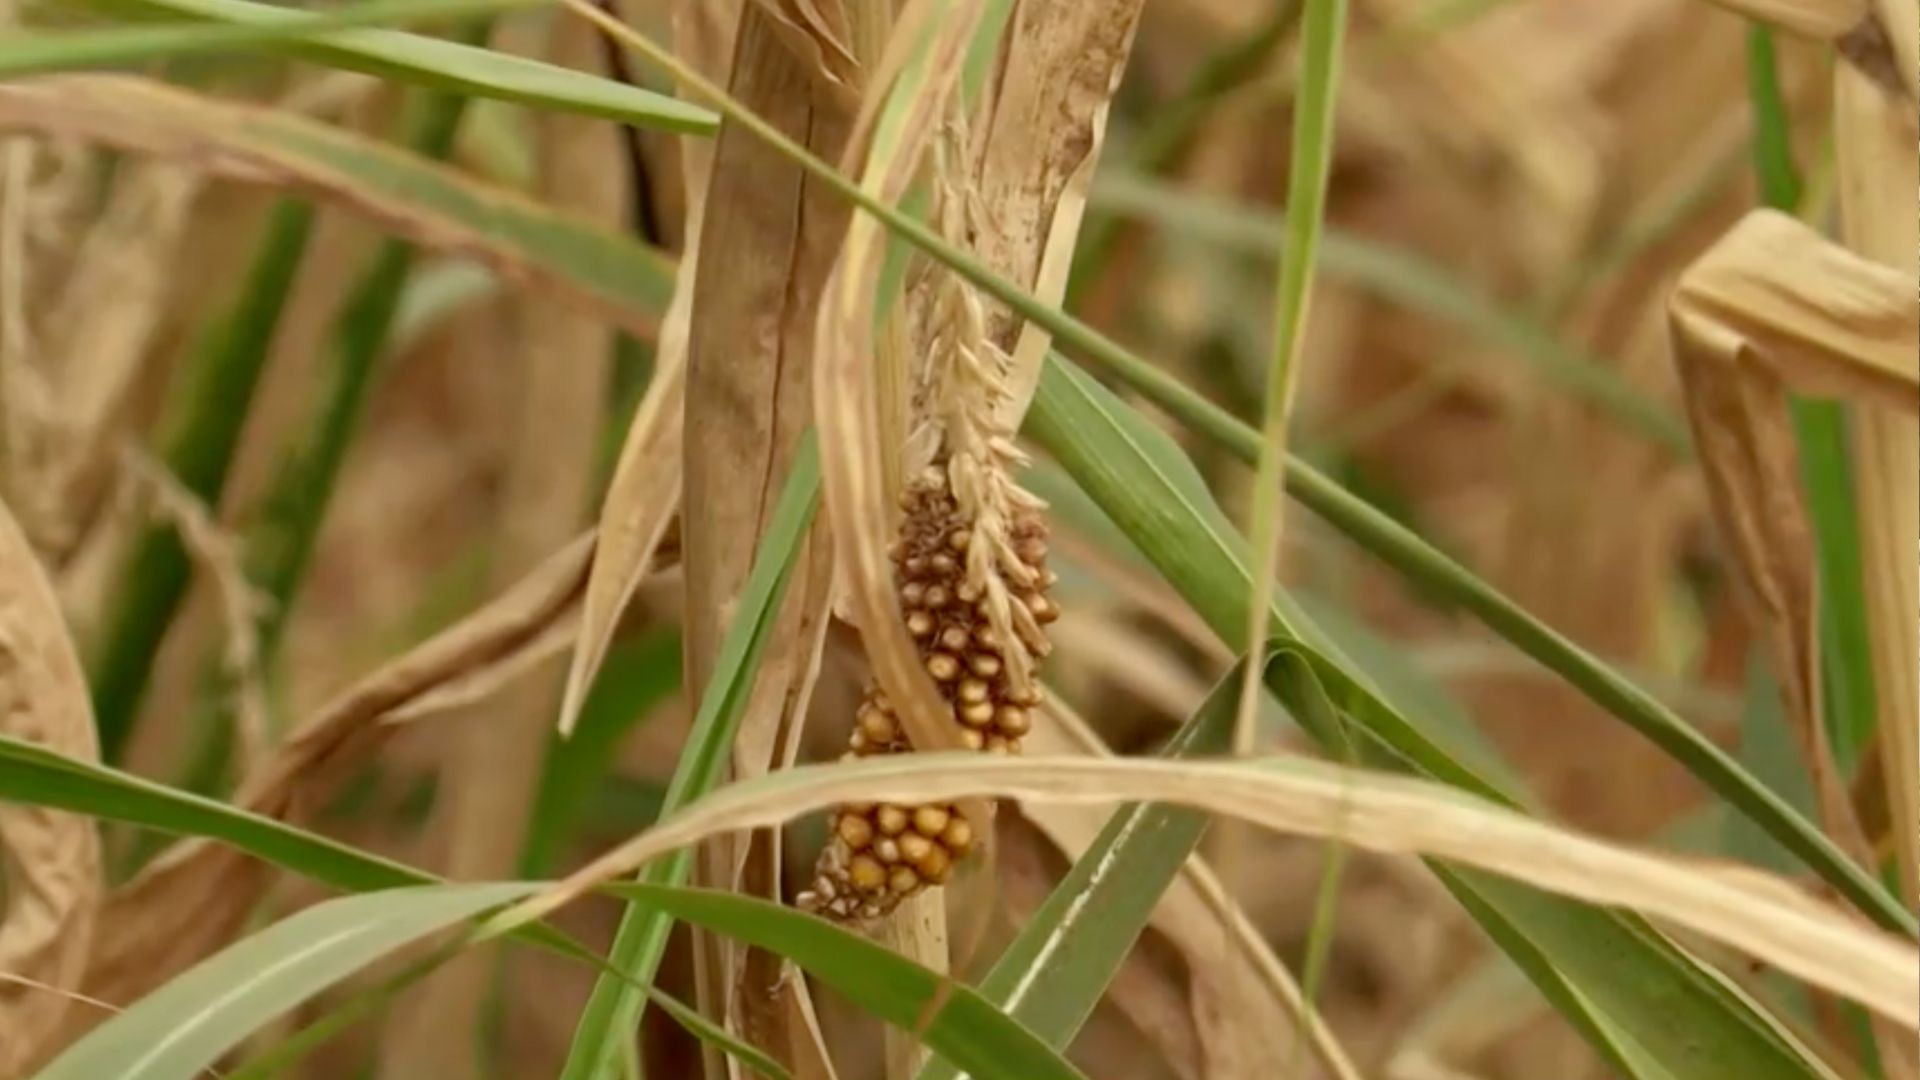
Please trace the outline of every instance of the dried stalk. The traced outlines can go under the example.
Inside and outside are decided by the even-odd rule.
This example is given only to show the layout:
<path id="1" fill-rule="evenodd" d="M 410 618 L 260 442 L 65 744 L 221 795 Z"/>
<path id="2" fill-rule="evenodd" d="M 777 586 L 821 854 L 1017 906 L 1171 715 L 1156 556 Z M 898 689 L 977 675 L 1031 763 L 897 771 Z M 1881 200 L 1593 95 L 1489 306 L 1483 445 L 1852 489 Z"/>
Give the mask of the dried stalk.
<path id="1" fill-rule="evenodd" d="M 0 884 L 4 884 L 4 921 L 0 923 L 0 970 L 18 978 L 0 984 L 0 1078 L 22 1077 L 57 1040 L 74 991 L 81 986 L 104 887 L 95 823 L 82 815 L 32 806 L 0 804 Z M 50 585 L 25 535 L 0 503 L 0 732 L 81 760 L 98 761 L 99 753 L 85 680 Z"/>

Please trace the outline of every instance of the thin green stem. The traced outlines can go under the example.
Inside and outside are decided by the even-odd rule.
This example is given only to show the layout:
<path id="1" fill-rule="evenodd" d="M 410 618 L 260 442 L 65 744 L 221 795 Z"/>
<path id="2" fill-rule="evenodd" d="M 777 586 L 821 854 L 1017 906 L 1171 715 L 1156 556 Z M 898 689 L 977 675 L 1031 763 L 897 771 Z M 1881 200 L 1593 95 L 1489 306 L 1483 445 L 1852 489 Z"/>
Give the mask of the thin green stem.
<path id="1" fill-rule="evenodd" d="M 1273 349 L 1268 375 L 1255 494 L 1252 501 L 1253 589 L 1246 648 L 1250 661 L 1243 680 L 1234 737 L 1235 754 L 1251 754 L 1267 622 L 1275 581 L 1277 550 L 1283 526 L 1281 483 L 1307 317 L 1315 276 L 1333 153 L 1335 108 L 1346 13 L 1346 0 L 1308 0 L 1304 13 L 1301 87 L 1294 114 L 1294 134 L 1288 186 L 1287 225 L 1277 286 Z"/>
<path id="2" fill-rule="evenodd" d="M 1827 741 L 1842 769 L 1850 772 L 1873 735 L 1876 703 L 1855 488 L 1845 411 L 1839 403 L 1796 396 L 1789 406 L 1798 446 L 1801 473 L 1815 540 L 1820 680 Z M 1779 78 L 1772 30 L 1757 21 L 1747 28 L 1747 81 L 1754 122 L 1752 153 L 1755 178 L 1765 205 L 1792 214 L 1802 206 L 1806 188 L 1792 150 L 1790 113 Z"/>

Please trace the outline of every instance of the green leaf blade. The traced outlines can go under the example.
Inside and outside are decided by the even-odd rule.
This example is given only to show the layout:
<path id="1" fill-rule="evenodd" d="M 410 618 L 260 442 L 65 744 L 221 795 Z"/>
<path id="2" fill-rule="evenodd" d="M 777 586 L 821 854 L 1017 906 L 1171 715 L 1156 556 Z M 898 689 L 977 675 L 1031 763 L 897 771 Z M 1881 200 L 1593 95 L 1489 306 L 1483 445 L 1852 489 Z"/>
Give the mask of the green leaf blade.
<path id="1" fill-rule="evenodd" d="M 289 52 L 335 66 L 459 93 L 569 111 L 676 133 L 705 135 L 717 130 L 717 119 L 708 111 L 665 95 L 534 60 L 449 41 L 391 30 L 351 29 L 332 31 L 315 40 L 290 42 L 283 47 Z M 220 23 L 260 26 L 287 25 L 305 20 L 303 14 L 248 0 L 94 0 L 97 6 L 133 15 L 188 18 Z"/>
<path id="2" fill-rule="evenodd" d="M 314 906 L 228 947 L 176 978 L 82 1038 L 38 1074 L 36 1080 L 194 1080 L 252 1033 L 327 987 L 409 942 L 530 894 L 536 884 L 430 885 L 343 898 Z"/>
<path id="3" fill-rule="evenodd" d="M 611 887 L 612 891 L 665 914 L 787 957 L 874 1015 L 902 1029 L 918 1034 L 932 1050 L 978 1080 L 1081 1080 L 1082 1074 L 1032 1032 L 993 1006 L 981 993 L 930 971 L 865 938 L 820 919 L 768 901 L 718 891 L 630 884 Z"/>

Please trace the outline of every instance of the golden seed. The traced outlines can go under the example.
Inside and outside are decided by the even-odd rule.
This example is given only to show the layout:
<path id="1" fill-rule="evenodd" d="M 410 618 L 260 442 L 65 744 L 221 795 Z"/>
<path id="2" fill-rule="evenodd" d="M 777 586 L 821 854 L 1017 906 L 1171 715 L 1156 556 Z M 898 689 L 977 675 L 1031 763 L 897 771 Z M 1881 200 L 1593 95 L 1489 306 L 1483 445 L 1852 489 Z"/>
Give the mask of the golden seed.
<path id="1" fill-rule="evenodd" d="M 1025 606 L 1039 623 L 1049 623 L 1056 620 L 1060 614 L 1058 608 L 1045 594 L 1036 592 L 1024 597 Z"/>
<path id="2" fill-rule="evenodd" d="M 933 653 L 926 659 L 926 669 L 933 678 L 942 682 L 952 681 L 960 675 L 960 662 L 951 655 L 943 653 Z"/>
<path id="3" fill-rule="evenodd" d="M 878 808 L 874 815 L 875 821 L 882 832 L 890 836 L 899 834 L 908 827 L 909 818 L 906 810 L 900 806 L 889 804 Z"/>
<path id="4" fill-rule="evenodd" d="M 1006 737 L 998 734 L 994 734 L 987 737 L 985 748 L 987 753 L 1005 755 L 1010 752 L 1010 743 Z"/>
<path id="5" fill-rule="evenodd" d="M 872 849 L 873 855 L 885 864 L 893 864 L 900 861 L 902 853 L 901 848 L 897 840 L 891 837 L 882 837 L 874 842 Z"/>
<path id="6" fill-rule="evenodd" d="M 1047 570 L 1041 575 L 1040 582 L 1042 587 L 1050 587 L 1058 583 L 1059 578 L 1057 573 L 1051 570 Z"/>
<path id="7" fill-rule="evenodd" d="M 1015 703 L 1027 707 L 1035 707 L 1042 703 L 1044 695 L 1037 683 L 1030 682 L 1024 689 L 1013 689 L 1008 692 L 1008 698 Z"/>
<path id="8" fill-rule="evenodd" d="M 944 847 L 932 845 L 924 857 L 916 861 L 916 866 L 924 879 L 935 884 L 941 884 L 945 882 L 951 870 L 952 858 Z"/>
<path id="9" fill-rule="evenodd" d="M 875 804 L 868 802 L 850 802 L 842 805 L 841 811 L 847 814 L 865 816 L 872 813 Z"/>
<path id="10" fill-rule="evenodd" d="M 861 906 L 859 910 L 860 916 L 865 919 L 872 919 L 877 918 L 883 913 L 881 907 L 877 902 L 869 901 Z"/>
<path id="11" fill-rule="evenodd" d="M 993 721 L 995 716 L 995 706 L 989 701 L 982 701 L 970 703 L 960 706 L 958 713 L 962 722 L 973 727 L 983 727 Z"/>
<path id="12" fill-rule="evenodd" d="M 973 630 L 973 637 L 976 643 L 984 648 L 998 650 L 998 636 L 989 626 L 983 626 Z"/>
<path id="13" fill-rule="evenodd" d="M 928 564 L 935 573 L 944 576 L 952 574 L 957 568 L 957 564 L 951 555 L 942 552 L 933 554 L 928 560 Z"/>
<path id="14" fill-rule="evenodd" d="M 856 851 L 866 848 L 873 838 L 873 825 L 867 818 L 850 814 L 841 814 L 836 832 L 839 838 L 851 849 Z"/>
<path id="15" fill-rule="evenodd" d="M 909 556 L 901 566 L 908 576 L 918 576 L 927 570 L 927 559 L 923 556 Z"/>
<path id="16" fill-rule="evenodd" d="M 1031 730 L 1031 717 L 1025 709 L 1015 705 L 1003 705 L 996 710 L 994 720 L 996 727 L 1004 734 L 1015 737 L 1023 736 Z"/>
<path id="17" fill-rule="evenodd" d="M 906 625 L 911 635 L 916 638 L 922 638 L 930 636 L 936 628 L 937 624 L 933 616 L 922 610 L 914 610 L 907 616 Z"/>
<path id="18" fill-rule="evenodd" d="M 902 895 L 910 894 L 920 887 L 921 881 L 917 872 L 909 866 L 897 866 L 892 872 L 888 881 L 888 885 L 892 892 Z"/>
<path id="19" fill-rule="evenodd" d="M 872 742 L 882 744 L 892 743 L 897 734 L 896 727 L 893 719 L 888 713 L 870 707 L 862 710 L 859 716 L 860 731 Z"/>
<path id="20" fill-rule="evenodd" d="M 973 604 L 980 600 L 983 594 L 981 587 L 970 580 L 963 580 L 956 588 L 957 598 L 964 603 Z"/>
<path id="21" fill-rule="evenodd" d="M 954 652 L 964 652 L 971 641 L 971 635 L 964 627 L 956 626 L 949 626 L 940 634 L 940 644 L 945 648 Z"/>
<path id="22" fill-rule="evenodd" d="M 962 816 L 954 815 L 943 832 L 942 839 L 946 847 L 956 854 L 963 854 L 970 849 L 973 839 L 972 825 Z"/>
<path id="23" fill-rule="evenodd" d="M 927 590 L 923 584 L 916 582 L 910 582 L 900 587 L 900 597 L 903 604 L 911 608 L 917 608 L 925 606 L 925 602 Z"/>
<path id="24" fill-rule="evenodd" d="M 930 610 L 936 610 L 946 607 L 952 598 L 946 587 L 936 584 L 926 588 L 924 594 L 924 606 Z"/>
<path id="25" fill-rule="evenodd" d="M 985 735 L 977 728 L 964 728 L 960 733 L 962 743 L 967 749 L 977 751 L 982 750 L 985 745 Z"/>
<path id="26" fill-rule="evenodd" d="M 868 741 L 866 737 L 862 731 L 856 729 L 850 734 L 849 744 L 852 750 L 858 753 L 862 753 L 867 749 Z"/>
<path id="27" fill-rule="evenodd" d="M 853 857 L 848 866 L 848 878 L 854 887 L 865 892 L 878 891 L 886 882 L 886 870 L 879 861 L 868 855 L 861 854 Z"/>
<path id="28" fill-rule="evenodd" d="M 951 812 L 942 807 L 929 805 L 917 808 L 913 814 L 913 826 L 916 831 L 926 837 L 939 837 L 951 820 Z"/>
<path id="29" fill-rule="evenodd" d="M 933 846 L 933 840 L 917 832 L 903 833 L 897 843 L 898 852 L 906 861 L 917 864 Z"/>
<path id="30" fill-rule="evenodd" d="M 959 699 L 964 702 L 973 703 L 985 701 L 988 697 L 990 688 L 987 682 L 982 679 L 970 677 L 960 681 L 958 692 Z"/>
<path id="31" fill-rule="evenodd" d="M 985 652 L 974 653 L 968 657 L 968 666 L 973 673 L 983 678 L 992 678 L 1000 673 L 1002 666 L 1001 660 L 995 655 Z"/>
<path id="32" fill-rule="evenodd" d="M 1024 562 L 1037 565 L 1047 557 L 1048 551 L 1048 546 L 1045 540 L 1035 537 L 1018 540 L 1015 546 L 1016 555 Z"/>
<path id="33" fill-rule="evenodd" d="M 971 545 L 972 535 L 968 529 L 955 529 L 948 537 L 949 546 L 956 551 L 964 551 Z"/>

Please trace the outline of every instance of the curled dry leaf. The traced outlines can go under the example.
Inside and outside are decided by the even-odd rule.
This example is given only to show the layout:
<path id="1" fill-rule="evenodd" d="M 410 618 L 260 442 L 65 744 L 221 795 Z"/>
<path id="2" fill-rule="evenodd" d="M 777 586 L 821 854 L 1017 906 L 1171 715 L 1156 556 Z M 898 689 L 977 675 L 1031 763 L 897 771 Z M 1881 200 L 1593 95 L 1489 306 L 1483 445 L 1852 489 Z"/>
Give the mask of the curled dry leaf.
<path id="1" fill-rule="evenodd" d="M 604 660 L 621 617 L 646 576 L 679 507 L 681 494 L 685 377 L 685 345 L 691 290 L 683 289 L 676 293 L 664 325 L 653 379 L 631 423 L 599 516 L 599 542 L 586 583 L 577 641 L 564 688 L 559 724 L 562 734 L 572 731 L 592 680 Z M 691 275 L 695 258 L 682 262 L 681 274 Z"/>
<path id="2" fill-rule="evenodd" d="M 0 804 L 0 972 L 12 976 L 0 984 L 0 1079 L 21 1076 L 52 1044 L 69 1009 L 69 993 L 79 988 L 92 942 L 103 887 L 98 838 L 94 823 L 85 816 L 42 808 Z M 52 590 L 25 536 L 4 506 L 0 506 L 0 732 L 82 760 L 97 761 L 99 754 L 85 680 Z"/>
<path id="3" fill-rule="evenodd" d="M 354 684 L 302 725 L 243 783 L 236 801 L 250 811 L 296 823 L 321 805 L 405 723 L 437 709 L 472 703 L 501 685 L 507 674 L 525 671 L 543 650 L 550 655 L 566 642 L 565 623 L 576 616 L 594 543 L 590 535 L 576 539 L 490 603 Z M 226 943 L 240 928 L 274 876 L 273 868 L 209 840 L 193 840 L 176 845 L 111 896 L 84 983 L 89 994 L 115 1003 L 130 1002 Z"/>
<path id="4" fill-rule="evenodd" d="M 666 300 L 663 286 L 672 270 L 650 249 L 546 207 L 517 192 L 487 187 L 392 147 L 281 111 L 217 101 L 148 80 L 124 76 L 72 75 L 13 81 L 0 86 L 0 130 L 77 138 L 185 164 L 206 176 L 296 190 L 371 218 L 388 231 L 424 248 L 471 257 L 508 282 L 536 287 L 573 302 L 637 335 L 651 338 Z M 586 272 L 560 273 L 554 247 L 572 248 L 571 265 Z"/>
<path id="5" fill-rule="evenodd" d="M 1111 99 L 1128 61 L 1143 0 L 1085 0 L 1075 3 L 1021 3 L 1012 18 L 1002 67 L 973 123 L 972 186 L 985 212 L 978 223 L 971 242 L 982 260 L 998 273 L 1029 287 L 1038 298 L 1054 304 L 1062 298 Z M 1003 305 L 993 304 L 986 327 L 991 341 L 1012 355 L 1011 388 L 998 419 L 1005 430 L 1017 430 L 1032 397 L 1051 338 L 1044 330 L 1025 324 Z"/>
<path id="6" fill-rule="evenodd" d="M 852 47 L 848 12 L 837 0 L 755 0 L 755 6 L 767 16 L 771 25 L 793 53 L 804 60 L 810 74 L 827 86 L 843 106 L 850 107 L 857 99 L 861 76 L 860 65 Z"/>
<path id="7" fill-rule="evenodd" d="M 1859 26 L 1870 14 L 1871 0 L 1714 0 L 1721 6 L 1758 21 L 1770 23 L 1799 34 L 1825 40 L 1837 38 Z"/>
<path id="8" fill-rule="evenodd" d="M 1788 408 L 1788 391 L 1835 396 L 1869 407 L 1911 414 L 1920 407 L 1920 376 L 1913 359 L 1920 351 L 1920 305 L 1906 276 L 1847 252 L 1786 215 L 1761 210 L 1750 215 L 1688 269 L 1675 289 L 1671 309 L 1675 355 L 1718 524 L 1736 555 L 1814 778 L 1825 828 L 1857 858 L 1871 866 L 1871 856 L 1831 750 L 1818 700 L 1817 625 L 1811 525 L 1800 492 L 1798 461 Z"/>
<path id="9" fill-rule="evenodd" d="M 884 229 L 868 215 L 854 215 L 826 290 L 816 332 L 815 414 L 821 433 L 823 490 L 839 558 L 877 683 L 895 705 L 909 742 L 919 749 L 959 747 L 960 734 L 948 720 L 950 712 L 921 663 L 900 611 L 887 550 L 893 535 L 893 513 L 886 486 L 877 385 L 866 363 L 876 324 L 876 296 L 887 245 Z M 927 31 L 922 59 L 909 72 L 925 81 L 920 87 L 894 91 L 901 108 L 879 120 L 862 178 L 863 189 L 890 203 L 898 203 L 919 172 L 922 155 L 948 108 L 966 48 L 980 15 L 979 2 L 963 3 Z M 914 37 L 902 31 L 895 40 L 901 48 L 912 48 Z"/>
<path id="10" fill-rule="evenodd" d="M 54 504 L 63 509 L 66 552 L 78 541 L 105 493 L 122 424 L 153 333 L 165 311 L 181 234 L 201 180 L 194 172 L 163 163 L 137 163 L 117 182 L 102 216 L 82 241 L 75 265 L 68 274 L 48 321 L 48 364 L 59 430 L 52 478 Z M 101 305 L 101 296 L 115 297 L 113 305 Z"/>
<path id="11" fill-rule="evenodd" d="M 1604 841 L 1481 801 L 1436 783 L 1293 758 L 1193 762 L 1051 756 L 1020 759 L 965 753 L 899 755 L 796 769 L 727 787 L 608 853 L 548 892 L 500 917 L 504 925 L 536 918 L 655 857 L 725 831 L 771 826 L 850 798 L 905 803 L 978 796 L 1099 805 L 1141 800 L 1169 802 L 1383 854 L 1423 855 L 1491 872 L 1544 890 L 1600 905 L 1630 909 L 1744 952 L 1806 982 L 1835 992 L 1908 1029 L 1920 1030 L 1920 949 L 1810 895 L 1789 881 L 1737 864 L 1685 860 Z"/>

